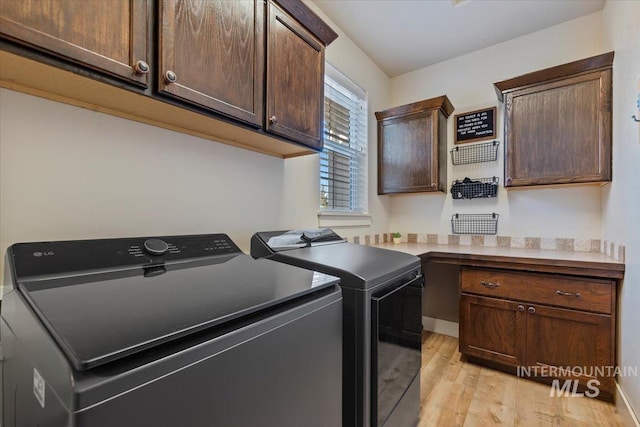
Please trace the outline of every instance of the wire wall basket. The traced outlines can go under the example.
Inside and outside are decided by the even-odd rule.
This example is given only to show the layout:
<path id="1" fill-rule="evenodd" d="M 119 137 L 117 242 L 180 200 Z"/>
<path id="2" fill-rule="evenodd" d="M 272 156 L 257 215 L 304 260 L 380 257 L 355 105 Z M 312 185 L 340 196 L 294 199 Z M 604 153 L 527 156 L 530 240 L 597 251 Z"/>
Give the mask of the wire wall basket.
<path id="1" fill-rule="evenodd" d="M 450 192 L 451 192 L 453 199 L 463 199 L 488 198 L 497 197 L 499 178 L 494 176 L 490 178 L 482 178 L 472 179 L 467 177 L 462 180 L 457 180 L 453 181 Z"/>
<path id="2" fill-rule="evenodd" d="M 459 165 L 477 163 L 488 162 L 497 160 L 498 149 L 500 142 L 496 140 L 489 142 L 471 145 L 454 147 L 451 151 L 452 161 L 453 165 Z"/>
<path id="3" fill-rule="evenodd" d="M 461 214 L 455 213 L 452 217 L 451 221 L 453 234 L 463 234 L 486 235 L 496 235 L 499 215 L 497 213 L 485 214 Z"/>

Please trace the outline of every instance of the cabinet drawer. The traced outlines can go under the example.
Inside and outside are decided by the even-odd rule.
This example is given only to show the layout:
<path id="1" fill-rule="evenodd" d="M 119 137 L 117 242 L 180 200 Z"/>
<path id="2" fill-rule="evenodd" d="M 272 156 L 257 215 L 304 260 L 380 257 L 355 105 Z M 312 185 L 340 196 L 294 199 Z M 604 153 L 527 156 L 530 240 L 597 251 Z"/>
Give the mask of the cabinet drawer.
<path id="1" fill-rule="evenodd" d="M 610 280 L 593 279 L 556 275 L 515 272 L 499 270 L 468 268 L 462 267 L 461 272 L 461 291 L 494 297 L 524 301 L 610 314 L 612 310 L 612 293 L 614 282 Z"/>

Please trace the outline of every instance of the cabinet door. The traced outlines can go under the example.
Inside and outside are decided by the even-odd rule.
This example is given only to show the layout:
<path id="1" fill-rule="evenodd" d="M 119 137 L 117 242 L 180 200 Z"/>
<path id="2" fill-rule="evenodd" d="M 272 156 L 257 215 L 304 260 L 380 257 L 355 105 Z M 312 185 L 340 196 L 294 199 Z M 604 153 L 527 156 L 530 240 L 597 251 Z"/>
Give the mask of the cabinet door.
<path id="1" fill-rule="evenodd" d="M 258 0 L 239 0 L 235 1 L 219 0 L 204 1 L 162 0 L 160 4 L 159 53 L 159 91 L 255 125 L 261 125 L 263 120 L 264 30 L 264 3 Z"/>
<path id="2" fill-rule="evenodd" d="M 505 145 L 506 151 L 505 186 L 512 186 L 607 181 L 611 179 L 611 69 L 516 90 L 505 95 L 506 111 Z"/>
<path id="3" fill-rule="evenodd" d="M 523 365 L 525 360 L 525 327 L 526 315 L 523 305 L 510 301 L 462 294 L 460 301 L 460 352 L 467 355 L 476 357 L 514 367 Z"/>
<path id="4" fill-rule="evenodd" d="M 270 132 L 286 137 L 317 149 L 321 149 L 323 145 L 322 136 L 324 84 L 324 47 L 313 35 L 270 1 L 269 8 L 267 47 L 267 114 L 266 129 Z"/>
<path id="5" fill-rule="evenodd" d="M 430 110 L 421 113 L 384 120 L 378 122 L 379 145 L 378 166 L 378 194 L 438 191 L 438 151 L 437 147 L 438 133 L 438 110 Z"/>
<path id="6" fill-rule="evenodd" d="M 606 368 L 614 365 L 611 316 L 537 305 L 527 305 L 527 356 L 527 366 L 547 367 L 576 367 L 582 370 L 583 375 L 568 375 L 559 377 L 569 379 L 578 379 L 584 388 L 588 381 L 595 379 L 600 381 L 601 397 L 608 398 L 613 390 L 612 378 L 600 375 L 593 368 Z"/>
<path id="7" fill-rule="evenodd" d="M 147 27 L 148 15 L 147 0 L 25 0 L 15 1 L 2 1 L 0 9 L 0 32 L 2 36 L 47 52 L 56 56 L 68 59 L 120 78 L 146 86 L 149 67 L 136 66 L 139 60 L 148 63 L 148 34 Z"/>

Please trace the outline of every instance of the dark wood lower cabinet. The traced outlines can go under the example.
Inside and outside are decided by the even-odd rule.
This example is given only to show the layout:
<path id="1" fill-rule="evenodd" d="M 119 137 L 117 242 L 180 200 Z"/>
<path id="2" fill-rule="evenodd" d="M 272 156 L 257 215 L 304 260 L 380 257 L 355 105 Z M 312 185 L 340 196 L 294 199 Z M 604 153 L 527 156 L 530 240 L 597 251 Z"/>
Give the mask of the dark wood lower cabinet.
<path id="1" fill-rule="evenodd" d="M 590 390 L 588 386 L 596 387 L 604 399 L 611 399 L 614 385 L 612 376 L 604 375 L 614 364 L 613 341 L 611 328 L 612 320 L 610 315 L 605 315 L 538 305 L 528 305 L 526 317 L 526 366 L 535 367 L 531 372 L 532 376 L 556 373 L 553 377 L 565 380 L 578 380 L 580 391 Z"/>
<path id="2" fill-rule="evenodd" d="M 463 294 L 461 298 L 460 321 L 460 352 L 466 354 L 506 365 L 515 367 L 524 365 L 525 349 L 524 343 L 525 331 L 525 313 L 517 310 L 520 304 L 506 300 L 467 295 Z"/>
<path id="3" fill-rule="evenodd" d="M 483 363 L 542 382 L 553 383 L 567 392 L 576 392 L 606 400 L 612 400 L 614 387 L 615 351 L 615 309 L 616 281 L 599 279 L 463 267 L 461 273 L 460 322 L 460 352 L 470 357 L 472 361 Z M 562 307 L 560 298 L 566 300 L 567 307 Z"/>

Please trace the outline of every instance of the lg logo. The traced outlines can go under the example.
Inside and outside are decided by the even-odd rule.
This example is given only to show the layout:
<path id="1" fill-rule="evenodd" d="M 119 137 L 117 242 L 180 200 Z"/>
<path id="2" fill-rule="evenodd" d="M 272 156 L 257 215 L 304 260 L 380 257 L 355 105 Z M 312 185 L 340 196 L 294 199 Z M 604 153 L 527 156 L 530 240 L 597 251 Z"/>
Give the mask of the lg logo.
<path id="1" fill-rule="evenodd" d="M 34 252 L 33 255 L 34 257 L 49 256 L 53 256 L 54 254 L 54 252 L 50 251 L 46 251 L 44 252 Z"/>

